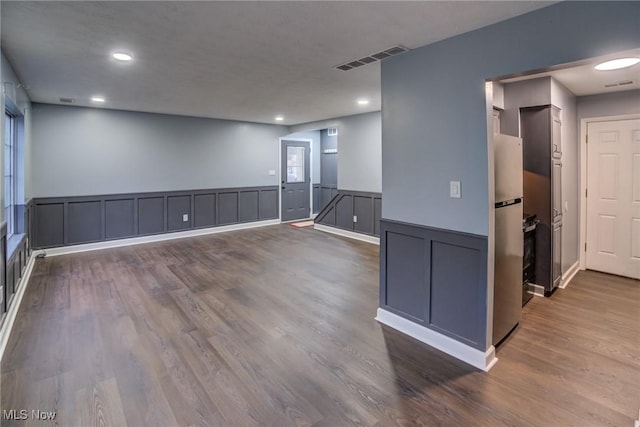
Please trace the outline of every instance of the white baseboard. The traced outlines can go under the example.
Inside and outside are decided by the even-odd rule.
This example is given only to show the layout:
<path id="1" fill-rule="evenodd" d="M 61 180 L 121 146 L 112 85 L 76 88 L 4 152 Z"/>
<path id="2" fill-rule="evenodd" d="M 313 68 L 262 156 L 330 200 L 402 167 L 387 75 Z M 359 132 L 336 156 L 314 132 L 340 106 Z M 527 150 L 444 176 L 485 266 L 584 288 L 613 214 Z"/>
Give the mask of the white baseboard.
<path id="1" fill-rule="evenodd" d="M 377 237 L 341 229 L 338 228 L 320 224 L 314 224 L 314 229 L 325 232 L 337 235 L 378 245 L 380 244 L 380 239 Z"/>
<path id="2" fill-rule="evenodd" d="M 168 233 L 149 236 L 137 237 L 85 244 L 53 248 L 44 250 L 47 256 L 53 256 L 106 249 L 156 242 L 206 235 L 238 230 L 241 230 L 280 224 L 280 219 L 269 220 L 230 225 Z M 40 254 L 44 251 L 38 251 Z"/>
<path id="3" fill-rule="evenodd" d="M 485 352 L 469 346 L 451 338 L 417 324 L 381 308 L 378 308 L 377 313 L 376 320 L 381 323 L 399 331 L 433 347 L 477 368 L 487 372 L 493 367 L 498 360 L 495 355 L 495 349 L 493 345 Z"/>
<path id="4" fill-rule="evenodd" d="M 576 261 L 562 276 L 561 283 L 560 282 L 559 288 L 564 289 L 568 286 L 570 282 L 573 278 L 580 270 L 580 265 L 579 261 Z"/>
<path id="5" fill-rule="evenodd" d="M 18 284 L 18 289 L 13 298 L 12 303 L 8 310 L 0 331 L 0 361 L 1 363 L 17 314 L 27 287 L 29 283 L 29 279 L 35 263 L 35 253 L 32 252 L 23 275 Z"/>

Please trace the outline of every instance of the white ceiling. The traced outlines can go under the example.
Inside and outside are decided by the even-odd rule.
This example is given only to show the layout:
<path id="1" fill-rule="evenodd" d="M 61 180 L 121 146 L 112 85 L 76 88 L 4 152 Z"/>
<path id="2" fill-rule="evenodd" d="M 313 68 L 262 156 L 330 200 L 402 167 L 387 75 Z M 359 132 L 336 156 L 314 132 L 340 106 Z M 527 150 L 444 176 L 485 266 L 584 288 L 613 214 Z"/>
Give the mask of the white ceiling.
<path id="1" fill-rule="evenodd" d="M 607 71 L 601 71 L 595 70 L 594 66 L 599 63 L 611 59 L 625 57 L 636 57 L 640 58 L 640 49 L 632 49 L 634 50 L 625 51 L 599 58 L 595 58 L 585 61 L 581 61 L 579 65 L 566 64 L 559 66 L 556 70 L 511 78 L 501 80 L 502 83 L 507 83 L 529 79 L 550 76 L 560 82 L 576 96 L 583 96 L 604 93 L 640 89 L 640 64 L 623 69 Z M 609 85 L 630 81 L 633 83 L 621 85 L 611 86 Z"/>
<path id="2" fill-rule="evenodd" d="M 2 1 L 1 41 L 2 49 L 34 102 L 59 103 L 59 97 L 75 98 L 74 105 L 92 106 L 89 97 L 98 93 L 106 98 L 105 108 L 219 118 L 272 123 L 277 113 L 285 116 L 284 124 L 295 124 L 380 109 L 380 64 L 376 63 L 345 72 L 332 67 L 399 44 L 415 48 L 547 6 L 553 2 L 530 1 L 330 2 L 45 2 L 12 2 Z M 129 64 L 116 63 L 109 54 L 117 49 L 131 52 L 135 59 Z M 362 96 L 371 99 L 371 104 L 363 108 L 354 102 Z"/>

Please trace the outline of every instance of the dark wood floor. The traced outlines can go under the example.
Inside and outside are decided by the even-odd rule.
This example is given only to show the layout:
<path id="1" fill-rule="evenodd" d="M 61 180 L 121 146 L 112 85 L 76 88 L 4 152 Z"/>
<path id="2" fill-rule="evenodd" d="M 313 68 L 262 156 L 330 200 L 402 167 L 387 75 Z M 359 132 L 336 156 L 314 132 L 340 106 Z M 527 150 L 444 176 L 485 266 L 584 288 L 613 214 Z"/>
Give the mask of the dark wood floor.
<path id="1" fill-rule="evenodd" d="M 498 351 L 499 363 L 488 373 L 480 372 L 440 352 L 378 324 L 374 319 L 378 301 L 378 247 L 311 230 L 285 225 L 38 260 L 1 367 L 1 409 L 56 411 L 58 425 L 171 426 L 345 426 L 448 425 L 471 426 L 632 426 L 640 405 L 640 282 L 592 272 L 580 272 L 569 287 L 548 298 L 535 298 L 525 307 L 523 321 L 515 333 Z M 1 425 L 48 425 L 35 420 L 5 422 Z"/>

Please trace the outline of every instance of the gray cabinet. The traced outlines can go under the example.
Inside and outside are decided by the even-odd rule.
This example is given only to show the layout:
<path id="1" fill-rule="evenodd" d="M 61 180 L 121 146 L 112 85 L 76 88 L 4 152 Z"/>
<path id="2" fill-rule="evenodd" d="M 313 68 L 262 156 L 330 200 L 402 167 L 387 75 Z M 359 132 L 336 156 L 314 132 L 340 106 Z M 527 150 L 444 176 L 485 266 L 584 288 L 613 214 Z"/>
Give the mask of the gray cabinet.
<path id="1" fill-rule="evenodd" d="M 560 283 L 562 274 L 561 267 L 561 258 L 562 226 L 561 222 L 560 222 L 553 225 L 552 244 L 552 281 L 553 288 L 557 287 Z"/>
<path id="2" fill-rule="evenodd" d="M 561 159 L 562 151 L 560 109 L 551 105 L 520 108 L 520 125 L 523 142 L 523 183 L 524 213 L 535 214 L 540 222 L 536 230 L 536 253 L 535 270 L 536 284 L 544 287 L 546 294 L 550 293 L 560 282 L 562 273 L 561 268 L 562 188 L 562 166 Z"/>
<path id="3" fill-rule="evenodd" d="M 555 223 L 562 221 L 562 176 L 562 163 L 558 160 L 554 160 L 552 164 L 552 175 L 551 179 L 552 185 L 552 222 Z"/>

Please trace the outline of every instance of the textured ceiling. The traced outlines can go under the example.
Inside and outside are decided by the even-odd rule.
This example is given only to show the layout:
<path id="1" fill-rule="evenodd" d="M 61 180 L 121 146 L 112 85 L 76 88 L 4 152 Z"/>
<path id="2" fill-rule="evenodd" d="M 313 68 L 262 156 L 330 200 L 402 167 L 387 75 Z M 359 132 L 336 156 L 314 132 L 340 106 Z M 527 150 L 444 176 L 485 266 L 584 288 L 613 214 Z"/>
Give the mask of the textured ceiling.
<path id="1" fill-rule="evenodd" d="M 12 2 L 2 1 L 1 47 L 34 102 L 59 103 L 59 97 L 75 98 L 75 105 L 93 106 L 88 98 L 99 93 L 106 98 L 105 108 L 231 119 L 270 123 L 278 113 L 285 116 L 284 124 L 294 124 L 380 109 L 380 64 L 376 63 L 345 72 L 332 67 L 399 44 L 414 48 L 510 18 L 546 6 L 552 2 L 528 1 L 466 2 L 184 2 Z M 109 57 L 114 50 L 130 51 L 136 59 L 128 64 L 118 63 Z M 367 107 L 358 106 L 354 101 L 362 96 L 372 100 Z"/>

